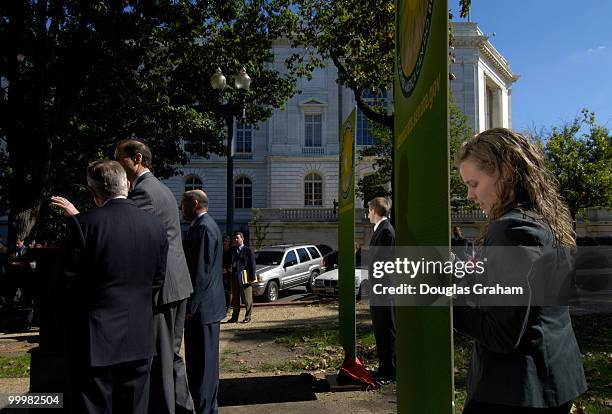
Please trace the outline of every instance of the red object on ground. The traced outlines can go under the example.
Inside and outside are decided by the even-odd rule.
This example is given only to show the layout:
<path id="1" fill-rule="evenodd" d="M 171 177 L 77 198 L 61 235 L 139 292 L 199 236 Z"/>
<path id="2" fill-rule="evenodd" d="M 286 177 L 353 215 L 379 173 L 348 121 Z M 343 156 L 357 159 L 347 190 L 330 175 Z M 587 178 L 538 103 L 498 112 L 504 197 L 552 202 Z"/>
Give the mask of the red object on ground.
<path id="1" fill-rule="evenodd" d="M 346 356 L 337 376 L 338 383 L 362 385 L 367 390 L 371 390 L 378 389 L 380 386 L 373 378 L 369 371 L 368 371 L 357 357 L 352 358 L 348 356 Z"/>

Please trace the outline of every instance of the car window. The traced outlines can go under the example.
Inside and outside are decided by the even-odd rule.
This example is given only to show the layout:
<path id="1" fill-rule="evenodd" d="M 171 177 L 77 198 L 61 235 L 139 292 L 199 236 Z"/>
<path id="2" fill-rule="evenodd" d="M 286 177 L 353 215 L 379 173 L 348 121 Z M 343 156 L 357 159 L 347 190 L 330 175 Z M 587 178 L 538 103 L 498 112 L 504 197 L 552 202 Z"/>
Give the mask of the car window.
<path id="1" fill-rule="evenodd" d="M 308 250 L 312 258 L 315 259 L 320 257 L 320 255 L 316 248 L 311 246 L 312 247 L 308 247 Z"/>
<path id="2" fill-rule="evenodd" d="M 284 265 L 288 266 L 292 266 L 296 264 L 297 264 L 297 257 L 294 250 L 292 250 L 287 253 L 287 254 L 284 261 Z"/>
<path id="3" fill-rule="evenodd" d="M 279 265 L 282 259 L 283 252 L 273 251 L 259 251 L 255 253 L 256 264 L 261 265 Z"/>
<path id="4" fill-rule="evenodd" d="M 316 245 L 316 246 L 323 255 L 325 255 L 333 250 L 330 246 L 323 244 L 318 244 L 320 245 Z"/>
<path id="5" fill-rule="evenodd" d="M 303 263 L 311 260 L 305 248 L 299 248 L 298 251 L 298 255 L 300 259 L 300 262 Z"/>

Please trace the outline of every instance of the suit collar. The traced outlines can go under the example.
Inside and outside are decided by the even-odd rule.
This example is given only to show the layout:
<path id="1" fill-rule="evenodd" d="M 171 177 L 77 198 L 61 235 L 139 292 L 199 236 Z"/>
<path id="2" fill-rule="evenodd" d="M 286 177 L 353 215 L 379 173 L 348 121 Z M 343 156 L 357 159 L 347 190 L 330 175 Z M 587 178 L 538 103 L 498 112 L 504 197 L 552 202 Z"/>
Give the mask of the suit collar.
<path id="1" fill-rule="evenodd" d="M 381 220 L 377 221 L 379 222 L 375 224 L 374 228 L 374 232 L 376 232 L 378 228 L 383 227 L 383 222 L 387 221 L 389 219 L 386 217 L 382 217 Z"/>
<path id="2" fill-rule="evenodd" d="M 132 190 L 134 188 L 141 182 L 150 176 L 152 176 L 152 174 L 150 171 L 146 171 L 145 173 L 137 177 L 134 182 L 132 186 Z"/>
<path id="3" fill-rule="evenodd" d="M 201 223 L 204 219 L 205 216 L 207 216 L 207 212 L 204 212 L 204 213 L 200 215 L 191 222 L 190 227 L 192 227 L 196 226 Z"/>
<path id="4" fill-rule="evenodd" d="M 131 201 L 130 201 L 124 197 L 120 197 L 122 198 L 118 198 L 108 199 L 101 208 L 103 208 L 110 205 L 121 204 L 127 203 L 131 203 Z"/>

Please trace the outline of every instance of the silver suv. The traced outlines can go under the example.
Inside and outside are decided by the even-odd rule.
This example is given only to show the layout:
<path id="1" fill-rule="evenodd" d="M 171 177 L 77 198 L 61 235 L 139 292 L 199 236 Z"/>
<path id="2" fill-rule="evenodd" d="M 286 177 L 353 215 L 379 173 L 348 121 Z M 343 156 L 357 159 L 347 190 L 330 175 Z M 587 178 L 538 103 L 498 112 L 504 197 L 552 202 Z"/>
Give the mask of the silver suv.
<path id="1" fill-rule="evenodd" d="M 313 245 L 276 245 L 262 248 L 255 252 L 257 281 L 252 284 L 253 296 L 263 296 L 268 301 L 274 301 L 278 299 L 278 291 L 305 284 L 308 292 L 312 292 L 314 279 L 324 271 L 322 255 L 317 247 Z"/>

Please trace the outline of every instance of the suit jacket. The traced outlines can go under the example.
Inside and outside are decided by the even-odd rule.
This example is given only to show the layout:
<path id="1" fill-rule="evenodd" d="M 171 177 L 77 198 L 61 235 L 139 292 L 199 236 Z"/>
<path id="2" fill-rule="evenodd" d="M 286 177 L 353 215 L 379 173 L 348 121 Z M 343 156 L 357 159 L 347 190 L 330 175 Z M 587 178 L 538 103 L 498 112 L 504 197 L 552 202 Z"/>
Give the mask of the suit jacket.
<path id="1" fill-rule="evenodd" d="M 254 252 L 247 245 L 243 245 L 242 249 L 234 248 L 232 259 L 232 277 L 242 286 L 242 274 L 243 270 L 246 270 L 251 280 L 255 277 L 256 265 Z"/>
<path id="2" fill-rule="evenodd" d="M 394 246 L 395 242 L 395 232 L 393 227 L 388 219 L 387 219 L 380 222 L 375 232 L 371 235 L 370 246 Z"/>
<path id="3" fill-rule="evenodd" d="M 153 294 L 164 282 L 168 243 L 164 226 L 157 218 L 138 209 L 131 201 L 123 199 L 108 200 L 106 206 L 73 216 L 70 226 L 71 234 L 67 250 L 69 254 L 68 269 L 72 278 L 71 293 L 76 305 L 75 313 L 74 342 L 75 358 L 79 358 L 80 363 L 92 366 L 105 366 L 143 359 L 151 358 L 154 354 L 153 329 Z"/>
<path id="4" fill-rule="evenodd" d="M 221 233 L 216 223 L 210 214 L 206 213 L 195 220 L 190 229 L 184 242 L 184 248 L 194 291 L 187 303 L 187 313 L 191 314 L 203 324 L 218 322 L 226 316 L 225 298 L 223 287 L 223 242 Z"/>
<path id="5" fill-rule="evenodd" d="M 453 308 L 454 328 L 475 339 L 470 370 L 467 379 L 468 397 L 477 401 L 514 406 L 537 407 L 557 407 L 575 398 L 587 389 L 579 349 L 573 331 L 567 306 L 495 307 L 457 307 Z M 520 246 L 526 250 L 535 251 L 532 246 L 550 247 L 554 245 L 554 237 L 549 225 L 535 219 L 531 213 L 515 210 L 506 214 L 491 224 L 484 240 L 484 248 L 491 246 Z"/>
<path id="6" fill-rule="evenodd" d="M 158 217 L 165 226 L 169 245 L 167 263 L 166 278 L 158 299 L 158 305 L 166 304 L 187 298 L 193 291 L 182 245 L 179 211 L 176 200 L 172 192 L 151 173 L 147 172 L 136 179 L 128 198 L 134 202 L 136 206 Z"/>

